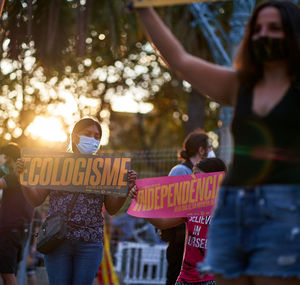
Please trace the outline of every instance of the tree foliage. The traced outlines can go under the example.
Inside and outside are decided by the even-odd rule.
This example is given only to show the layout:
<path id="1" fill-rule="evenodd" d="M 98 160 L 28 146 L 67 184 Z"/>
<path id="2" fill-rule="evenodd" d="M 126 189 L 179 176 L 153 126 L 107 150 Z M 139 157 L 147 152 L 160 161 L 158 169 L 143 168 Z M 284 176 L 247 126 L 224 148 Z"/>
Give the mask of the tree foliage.
<path id="1" fill-rule="evenodd" d="M 103 1 L 87 0 L 56 0 L 48 1 L 26 0 L 7 0 L 1 21 L 0 45 L 2 54 L 0 75 L 2 83 L 0 94 L 0 132 L 3 138 L 17 140 L 23 144 L 29 144 L 31 136 L 28 128 L 37 116 L 54 116 L 59 119 L 66 131 L 75 120 L 83 116 L 95 116 L 107 126 L 111 123 L 111 148 L 143 148 L 147 149 L 164 145 L 178 145 L 185 135 L 184 125 L 188 118 L 187 101 L 190 88 L 169 71 L 164 64 L 147 44 L 135 15 L 126 13 L 126 0 Z M 189 27 L 192 17 L 186 6 L 159 9 L 161 15 L 189 51 L 200 56 L 211 59 L 206 43 L 199 30 Z M 127 119 L 112 111 L 113 97 L 124 96 L 131 91 L 137 103 L 143 102 L 153 104 L 153 110 L 146 114 L 140 112 L 130 115 L 124 115 Z M 215 126 L 217 112 L 212 111 L 208 117 L 213 119 L 207 126 L 212 130 Z"/>

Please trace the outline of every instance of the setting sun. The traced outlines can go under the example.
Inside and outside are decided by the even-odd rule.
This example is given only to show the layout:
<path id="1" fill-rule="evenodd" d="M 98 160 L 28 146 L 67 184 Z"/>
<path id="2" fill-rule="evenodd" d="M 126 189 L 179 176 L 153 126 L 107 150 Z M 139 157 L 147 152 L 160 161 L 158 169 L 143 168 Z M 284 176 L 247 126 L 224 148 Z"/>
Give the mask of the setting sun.
<path id="1" fill-rule="evenodd" d="M 67 140 L 67 136 L 63 129 L 63 127 L 61 123 L 58 118 L 52 117 L 45 117 L 39 116 L 35 118 L 35 120 L 27 127 L 26 131 L 32 138 L 36 139 L 40 139 L 48 141 L 57 142 L 64 142 Z"/>

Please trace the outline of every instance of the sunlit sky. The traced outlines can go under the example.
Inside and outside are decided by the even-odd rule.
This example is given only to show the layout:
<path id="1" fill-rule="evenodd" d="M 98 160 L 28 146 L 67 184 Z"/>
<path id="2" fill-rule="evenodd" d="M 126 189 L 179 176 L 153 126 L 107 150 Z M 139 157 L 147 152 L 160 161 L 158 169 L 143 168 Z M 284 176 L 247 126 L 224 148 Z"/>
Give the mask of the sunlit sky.
<path id="1" fill-rule="evenodd" d="M 52 142 L 67 142 L 68 136 L 63 129 L 63 127 L 59 119 L 56 117 L 54 115 L 63 115 L 64 118 L 72 122 L 72 103 L 62 104 L 57 108 L 51 112 L 54 116 L 49 116 L 45 117 L 41 116 L 37 116 L 34 120 L 28 127 L 25 132 L 26 134 L 30 134 L 31 137 L 35 139 L 41 139 Z M 117 98 L 113 98 L 112 103 L 112 107 L 113 111 L 120 112 L 133 112 L 131 113 L 140 112 L 144 113 L 151 111 L 153 107 L 151 104 L 139 103 L 134 100 L 129 94 L 125 94 L 127 95 Z M 102 134 L 101 145 L 105 145 L 108 144 L 109 136 L 109 129 L 107 124 L 101 124 L 102 130 Z"/>
<path id="2" fill-rule="evenodd" d="M 40 139 L 52 142 L 66 142 L 68 139 L 68 134 L 66 134 L 60 121 L 56 116 L 57 115 L 63 116 L 63 117 L 71 126 L 74 122 L 73 114 L 77 111 L 77 105 L 73 102 L 74 100 L 73 96 L 69 92 L 63 91 L 63 95 L 66 99 L 65 103 L 58 104 L 56 107 L 52 106 L 49 107 L 49 116 L 45 117 L 41 116 L 37 116 L 33 122 L 29 126 L 24 133 L 29 134 L 33 139 Z M 136 112 L 147 113 L 153 109 L 153 105 L 136 101 L 132 93 L 126 92 L 124 96 L 113 95 L 111 99 L 112 110 L 116 112 L 127 112 L 136 113 Z M 108 112 L 103 111 L 100 114 L 103 120 L 102 126 L 102 134 L 101 145 L 105 145 L 108 144 L 109 138 L 109 128 L 105 119 L 109 116 Z M 92 108 L 96 108 L 98 103 L 97 100 L 86 98 L 87 102 L 84 102 Z"/>
<path id="3" fill-rule="evenodd" d="M 34 123 L 31 123 L 27 129 L 27 131 L 34 139 L 43 138 L 44 140 L 51 141 L 63 142 L 67 140 L 67 136 L 65 132 L 63 131 L 62 126 L 60 122 L 57 118 L 53 117 L 47 117 L 37 116 L 33 122 Z"/>

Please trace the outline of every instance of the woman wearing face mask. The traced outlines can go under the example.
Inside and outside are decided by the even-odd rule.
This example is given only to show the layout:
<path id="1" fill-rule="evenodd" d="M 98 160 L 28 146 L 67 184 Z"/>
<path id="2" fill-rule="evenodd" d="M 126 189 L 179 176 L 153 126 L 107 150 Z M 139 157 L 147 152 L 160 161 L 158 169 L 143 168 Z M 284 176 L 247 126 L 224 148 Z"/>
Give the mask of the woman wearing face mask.
<path id="1" fill-rule="evenodd" d="M 92 284 L 102 259 L 103 241 L 103 224 L 102 207 L 104 203 L 106 211 L 113 216 L 122 206 L 127 198 L 105 195 L 86 193 L 80 193 L 70 213 L 66 215 L 67 208 L 76 193 L 41 189 L 24 189 L 24 193 L 31 204 L 36 207 L 42 204 L 49 194 L 49 206 L 48 217 L 57 214 L 63 215 L 68 226 L 66 239 L 60 246 L 50 253 L 45 255 L 45 261 L 50 284 L 57 285 L 65 285 L 70 284 L 75 285 Z M 100 124 L 96 121 L 90 118 L 84 118 L 77 122 L 74 127 L 70 139 L 70 148 L 73 153 L 92 154 L 96 153 L 99 147 L 102 133 Z M 135 184 L 136 175 L 134 171 L 128 170 L 129 189 Z M 18 161 L 18 168 L 22 170 L 22 161 Z"/>
<path id="2" fill-rule="evenodd" d="M 232 131 L 235 144 L 234 149 L 232 166 L 221 188 L 212 224 L 209 230 L 208 254 L 205 262 L 214 273 L 218 285 L 250 284 L 300 284 L 300 236 L 299 231 L 300 209 L 300 135 L 299 131 L 300 123 L 299 109 L 300 99 L 300 8 L 290 1 L 268 1 L 257 7 L 250 20 L 233 69 L 218 66 L 186 53 L 182 46 L 151 8 L 136 9 L 140 19 L 154 44 L 171 68 L 177 72 L 196 89 L 221 104 L 235 107 L 235 113 L 232 124 Z"/>

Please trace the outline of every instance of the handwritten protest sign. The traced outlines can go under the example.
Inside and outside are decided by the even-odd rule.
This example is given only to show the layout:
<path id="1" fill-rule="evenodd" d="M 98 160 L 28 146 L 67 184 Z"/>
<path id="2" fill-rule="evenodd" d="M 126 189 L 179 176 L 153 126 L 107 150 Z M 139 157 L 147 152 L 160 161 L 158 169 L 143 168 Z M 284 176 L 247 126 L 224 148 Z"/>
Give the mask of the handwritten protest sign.
<path id="1" fill-rule="evenodd" d="M 217 0 L 134 0 L 134 7 L 141 7 L 158 6 L 177 5 L 181 4 L 185 4 L 195 2 L 210 2 L 219 1 Z"/>
<path id="2" fill-rule="evenodd" d="M 127 173 L 130 168 L 131 158 L 102 157 L 100 156 L 56 152 L 58 153 L 45 153 L 35 150 L 27 150 L 22 153 L 22 158 L 25 163 L 25 170 L 20 177 L 20 182 L 24 187 L 45 188 L 53 190 L 60 190 L 76 192 L 83 192 L 114 195 L 119 196 L 126 196 L 128 188 L 127 177 Z"/>
<path id="3" fill-rule="evenodd" d="M 214 173 L 208 173 L 193 175 L 186 175 L 152 178 L 140 179 L 135 182 L 138 188 L 137 198 L 133 200 L 127 212 L 129 215 L 146 218 L 179 217 L 202 215 L 209 215 L 214 205 L 218 190 L 224 176 L 224 172 L 218 172 Z"/>

